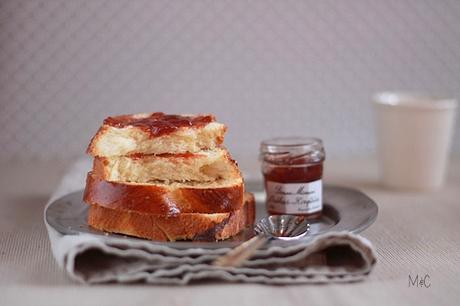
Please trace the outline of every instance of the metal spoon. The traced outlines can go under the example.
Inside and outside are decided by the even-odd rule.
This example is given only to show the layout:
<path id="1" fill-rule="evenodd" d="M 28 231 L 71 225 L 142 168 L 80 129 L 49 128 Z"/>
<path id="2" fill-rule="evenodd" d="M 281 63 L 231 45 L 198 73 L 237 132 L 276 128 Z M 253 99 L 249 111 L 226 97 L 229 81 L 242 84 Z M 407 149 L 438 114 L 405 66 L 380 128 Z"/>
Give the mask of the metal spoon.
<path id="1" fill-rule="evenodd" d="M 265 217 L 258 221 L 254 228 L 257 235 L 248 240 L 225 254 L 217 258 L 213 263 L 213 265 L 223 267 L 235 267 L 239 266 L 253 255 L 255 251 L 271 240 L 282 240 L 287 241 L 299 239 L 306 236 L 310 230 L 310 226 L 305 217 L 292 215 L 273 215 Z"/>

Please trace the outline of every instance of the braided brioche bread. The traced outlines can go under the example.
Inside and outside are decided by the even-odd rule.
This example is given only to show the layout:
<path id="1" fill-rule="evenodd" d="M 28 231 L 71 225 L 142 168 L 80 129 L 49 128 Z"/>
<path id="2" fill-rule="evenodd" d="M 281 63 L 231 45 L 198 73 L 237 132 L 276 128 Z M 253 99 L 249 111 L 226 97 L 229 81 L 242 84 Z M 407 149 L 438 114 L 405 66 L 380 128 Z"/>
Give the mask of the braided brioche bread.
<path id="1" fill-rule="evenodd" d="M 91 227 L 104 231 L 124 234 L 142 238 L 160 241 L 195 240 L 209 241 L 226 239 L 237 234 L 241 231 L 254 223 L 255 213 L 255 203 L 254 196 L 250 193 L 244 193 L 244 206 L 237 210 L 227 213 L 200 214 L 198 213 L 183 213 L 176 216 L 168 216 L 130 211 L 125 211 L 103 207 L 97 204 L 90 205 L 88 217 L 88 222 Z"/>
<path id="2" fill-rule="evenodd" d="M 142 213 L 162 214 L 167 216 L 176 215 L 182 213 L 217 213 L 228 212 L 242 208 L 243 202 L 244 186 L 241 178 L 221 182 L 192 184 L 181 183 L 165 184 L 158 183 L 154 184 L 144 184 L 124 182 L 112 182 L 102 179 L 97 173 L 89 172 L 87 178 L 86 186 L 84 194 L 84 201 L 89 204 L 97 204 L 104 207 L 126 211 L 136 211 Z"/>
<path id="3" fill-rule="evenodd" d="M 83 200 L 90 205 L 88 217 L 88 224 L 96 229 L 162 241 L 171 241 L 188 239 L 197 240 L 221 240 L 232 236 L 254 223 L 255 205 L 253 194 L 244 192 L 243 179 L 236 163 L 225 149 L 221 147 L 226 129 L 225 125 L 216 122 L 213 115 L 169 115 L 162 113 L 147 113 L 134 115 L 126 115 L 107 118 L 90 143 L 87 152 L 94 157 L 93 169 L 88 174 Z"/>
<path id="4" fill-rule="evenodd" d="M 142 113 L 144 114 L 127 115 L 112 117 L 108 117 L 92 139 L 87 149 L 87 153 L 93 156 L 120 156 L 138 153 L 147 154 L 182 153 L 188 152 L 193 153 L 208 149 L 213 149 L 219 146 L 223 141 L 226 130 L 225 125 L 215 122 L 214 116 L 210 115 L 199 115 L 195 116 L 187 115 L 167 115 L 163 113 Z"/>
<path id="5" fill-rule="evenodd" d="M 162 182 L 167 184 L 171 182 L 212 182 L 230 180 L 237 180 L 241 181 L 241 174 L 236 164 L 231 158 L 228 152 L 221 148 L 210 150 L 202 151 L 195 153 L 148 155 L 138 154 L 125 156 L 103 157 L 95 157 L 93 166 L 94 172 L 96 172 L 104 179 L 110 181 L 149 183 Z"/>

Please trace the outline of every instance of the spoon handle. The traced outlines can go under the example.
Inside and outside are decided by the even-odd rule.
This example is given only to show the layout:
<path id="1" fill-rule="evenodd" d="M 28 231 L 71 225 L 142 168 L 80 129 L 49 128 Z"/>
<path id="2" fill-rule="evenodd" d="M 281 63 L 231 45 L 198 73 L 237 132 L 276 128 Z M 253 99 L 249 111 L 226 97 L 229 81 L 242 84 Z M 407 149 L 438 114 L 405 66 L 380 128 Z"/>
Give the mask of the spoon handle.
<path id="1" fill-rule="evenodd" d="M 243 262 L 251 257 L 255 252 L 258 249 L 266 243 L 270 238 L 266 236 L 262 235 L 255 236 L 231 250 L 227 253 L 215 259 L 212 265 L 223 267 L 236 267 L 240 266 Z"/>

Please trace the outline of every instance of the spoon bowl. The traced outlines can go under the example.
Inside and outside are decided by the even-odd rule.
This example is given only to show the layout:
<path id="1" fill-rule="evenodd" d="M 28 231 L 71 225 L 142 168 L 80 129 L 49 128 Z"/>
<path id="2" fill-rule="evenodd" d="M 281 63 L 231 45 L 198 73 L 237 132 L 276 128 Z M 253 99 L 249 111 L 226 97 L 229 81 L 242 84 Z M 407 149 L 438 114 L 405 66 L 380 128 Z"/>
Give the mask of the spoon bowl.
<path id="1" fill-rule="evenodd" d="M 269 238 L 283 240 L 287 241 L 292 240 L 299 239 L 306 236 L 310 229 L 310 225 L 306 217 L 302 216 L 288 215 L 270 215 L 259 220 L 254 227 L 254 232 L 258 235 L 268 236 Z"/>
<path id="2" fill-rule="evenodd" d="M 255 236 L 223 255 L 215 259 L 213 263 L 214 265 L 222 267 L 236 267 L 242 265 L 244 261 L 248 259 L 261 247 L 271 240 L 282 240 L 287 241 L 300 239 L 308 234 L 310 226 L 305 217 L 292 215 L 270 215 L 259 220 L 254 227 Z"/>

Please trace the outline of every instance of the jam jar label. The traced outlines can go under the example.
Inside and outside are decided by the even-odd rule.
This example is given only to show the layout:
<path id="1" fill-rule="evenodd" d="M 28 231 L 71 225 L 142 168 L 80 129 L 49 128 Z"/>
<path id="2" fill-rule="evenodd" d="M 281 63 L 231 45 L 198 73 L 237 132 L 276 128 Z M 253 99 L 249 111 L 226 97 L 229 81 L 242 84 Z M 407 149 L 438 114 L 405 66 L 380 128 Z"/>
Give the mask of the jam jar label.
<path id="1" fill-rule="evenodd" d="M 322 179 L 307 183 L 281 183 L 269 181 L 266 182 L 267 194 L 267 207 L 269 211 L 287 214 L 311 214 L 322 210 Z"/>

